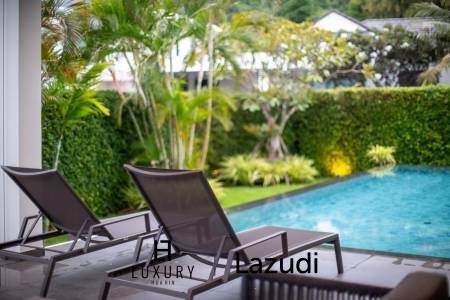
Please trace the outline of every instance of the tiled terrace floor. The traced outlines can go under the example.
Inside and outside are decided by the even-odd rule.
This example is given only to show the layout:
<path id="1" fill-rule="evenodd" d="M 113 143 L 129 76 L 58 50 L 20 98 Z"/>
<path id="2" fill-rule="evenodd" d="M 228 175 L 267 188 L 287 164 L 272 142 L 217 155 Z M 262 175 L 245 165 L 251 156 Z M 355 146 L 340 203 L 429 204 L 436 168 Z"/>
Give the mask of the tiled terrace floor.
<path id="1" fill-rule="evenodd" d="M 389 287 L 395 286 L 406 274 L 417 270 L 445 273 L 450 280 L 450 262 L 446 262 L 416 258 L 411 258 L 347 251 L 343 251 L 343 256 L 345 271 L 343 275 L 337 276 L 334 253 L 327 249 L 321 248 L 316 250 L 318 254 L 318 273 L 310 276 L 315 276 Z M 134 241 L 125 244 L 72 259 L 57 265 L 47 299 L 97 299 L 103 276 L 106 270 L 112 269 L 130 263 L 134 248 Z M 39 299 L 38 294 L 43 278 L 44 266 L 36 263 L 6 261 L 0 260 L 0 299 Z M 233 281 L 197 296 L 196 299 L 240 299 L 240 280 Z M 113 286 L 111 290 L 109 299 L 176 299 L 133 289 Z M 210 270 L 204 268 L 204 273 Z M 297 256 L 306 256 L 301 253 Z"/>

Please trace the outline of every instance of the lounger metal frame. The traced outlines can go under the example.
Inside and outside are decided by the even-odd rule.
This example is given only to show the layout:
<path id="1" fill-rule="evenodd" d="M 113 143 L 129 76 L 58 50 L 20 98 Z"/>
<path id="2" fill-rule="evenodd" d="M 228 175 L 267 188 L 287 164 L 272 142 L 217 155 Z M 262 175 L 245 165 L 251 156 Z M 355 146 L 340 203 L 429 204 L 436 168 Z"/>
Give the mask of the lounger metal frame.
<path id="1" fill-rule="evenodd" d="M 119 278 L 125 274 L 129 274 L 134 271 L 161 263 L 152 260 L 154 253 L 154 247 L 152 247 L 147 259 L 140 262 L 111 270 L 106 273 L 102 289 L 99 295 L 99 300 L 107 300 L 111 284 L 115 284 L 143 290 L 150 292 L 155 292 L 188 300 L 192 300 L 194 296 L 232 280 L 239 278 L 244 275 L 232 270 L 236 268 L 235 254 L 247 248 L 274 238 L 281 237 L 282 254 L 272 258 L 288 257 L 300 252 L 326 243 L 333 244 L 336 258 L 338 273 L 340 274 L 344 272 L 343 267 L 341 249 L 338 235 L 334 234 L 324 238 L 309 242 L 305 245 L 290 249 L 287 248 L 287 231 L 280 231 L 262 238 L 242 245 L 230 250 L 225 265 L 219 263 L 223 242 L 228 237 L 224 236 L 221 244 L 218 249 L 213 262 L 211 262 L 196 255 L 197 254 L 178 251 L 171 255 L 175 259 L 185 256 L 189 256 L 200 262 L 211 266 L 211 271 L 207 279 L 195 277 L 189 278 L 201 283 L 190 288 L 185 292 L 175 291 L 175 290 Z M 163 231 L 161 226 L 157 234 L 152 236 L 155 241 L 159 241 Z M 217 267 L 224 269 L 224 273 L 220 276 L 215 277 Z M 248 269 L 248 265 L 240 267 L 244 271 Z"/>
<path id="2" fill-rule="evenodd" d="M 222 248 L 226 239 L 236 240 L 237 238 L 225 215 L 221 213 L 221 208 L 218 203 L 214 203 L 217 207 L 219 217 L 226 219 L 224 223 L 229 225 L 229 235 L 223 236 L 220 244 L 215 255 L 209 257 L 213 258 L 213 262 L 201 257 L 197 254 L 179 250 L 176 246 L 172 246 L 175 252 L 171 257 L 178 258 L 184 256 L 189 256 L 204 264 L 211 265 L 211 270 L 208 279 L 198 278 L 191 278 L 202 283 L 188 289 L 187 292 L 175 291 L 175 290 L 124 279 L 119 277 L 125 274 L 128 274 L 141 268 L 146 268 L 151 265 L 157 265 L 157 261 L 153 261 L 154 248 L 153 246 L 147 259 L 141 262 L 118 268 L 107 272 L 103 283 L 103 287 L 99 295 L 99 300 L 106 300 L 108 296 L 111 284 L 115 284 L 135 288 L 190 300 L 196 295 L 234 279 L 239 278 L 242 274 L 231 270 L 236 267 L 235 253 L 241 252 L 245 249 L 275 238 L 280 238 L 281 248 L 281 253 L 271 258 L 276 258 L 287 257 L 305 250 L 324 244 L 333 244 L 334 248 L 338 272 L 339 274 L 343 273 L 343 266 L 339 235 L 335 233 L 330 234 L 314 240 L 310 240 L 288 250 L 287 232 L 282 230 L 245 244 L 238 242 L 238 246 L 228 251 L 225 265 L 219 263 L 222 253 Z M 153 236 L 154 240 L 158 242 L 163 232 L 170 241 L 170 228 L 165 228 L 161 226 L 158 231 L 157 235 Z M 161 219 L 157 211 L 144 193 L 144 197 L 158 221 L 161 225 Z M 140 173 L 145 171 L 126 164 L 125 168 L 130 172 L 130 170 Z M 224 268 L 224 273 L 220 276 L 215 276 L 216 268 Z M 138 241 L 135 253 L 139 252 L 143 237 Z M 240 269 L 245 270 L 249 262 L 248 258 L 244 260 L 245 265 Z M 210 194 L 214 195 L 207 183 L 203 182 Z M 138 187 L 142 193 L 142 189 L 138 182 L 135 182 Z M 199 255 L 206 256 L 204 253 Z"/>
<path id="3" fill-rule="evenodd" d="M 17 239 L 0 243 L 0 256 L 7 260 L 9 259 L 29 261 L 41 263 L 46 265 L 43 282 L 40 291 L 40 297 L 46 297 L 47 295 L 55 265 L 58 262 L 117 245 L 139 239 L 138 238 L 144 233 L 148 236 L 156 235 L 157 231 L 151 231 L 150 222 L 150 212 L 138 213 L 130 216 L 125 215 L 111 220 L 92 225 L 87 227 L 88 220 L 84 221 L 81 226 L 75 234 L 62 230 L 58 224 L 54 224 L 57 230 L 41 234 L 31 235 L 39 221 L 44 215 L 41 211 L 36 215 L 27 216 L 23 218 Z M 100 228 L 114 224 L 127 221 L 136 218 L 144 218 L 145 232 L 141 232 L 114 239 L 107 231 L 99 231 Z M 32 243 L 44 242 L 47 239 L 60 236 L 67 235 L 73 240 L 68 249 L 63 251 L 44 246 L 30 245 Z M 18 246 L 31 249 L 28 251 L 20 252 L 9 250 L 7 248 Z M 75 249 L 76 244 L 81 240 L 84 241 L 84 247 Z M 133 257 L 137 262 L 141 248 L 139 248 L 139 252 L 135 252 Z M 9 172 L 19 174 L 20 172 L 14 171 L 7 167 L 2 167 Z M 105 241 L 96 240 L 96 238 L 101 236 L 109 239 Z M 45 258 L 46 251 L 55 254 Z M 34 220 L 30 227 L 29 224 L 31 220 Z M 83 233 L 87 231 L 87 234 Z"/>

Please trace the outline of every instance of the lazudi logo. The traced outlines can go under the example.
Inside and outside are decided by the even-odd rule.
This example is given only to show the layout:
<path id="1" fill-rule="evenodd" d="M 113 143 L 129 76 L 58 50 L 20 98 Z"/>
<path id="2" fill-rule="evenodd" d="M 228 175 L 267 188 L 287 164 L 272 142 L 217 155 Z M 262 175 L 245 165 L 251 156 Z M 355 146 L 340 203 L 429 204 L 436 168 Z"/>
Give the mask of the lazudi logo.
<path id="1" fill-rule="evenodd" d="M 318 263 L 317 252 L 314 252 L 314 258 L 309 251 L 305 257 L 301 257 L 297 259 L 291 258 L 250 258 L 250 264 L 241 264 L 240 255 L 238 251 L 235 256 L 236 262 L 236 273 L 293 273 L 297 272 L 302 274 L 307 273 L 318 273 Z M 170 265 L 162 265 L 146 263 L 132 270 L 132 278 L 136 279 L 141 278 L 150 279 L 152 285 L 174 285 L 174 279 L 193 279 L 194 265 L 186 265 L 188 266 L 178 265 L 174 266 Z M 152 261 L 157 263 L 165 261 L 171 261 L 172 257 L 170 241 L 155 241 L 151 254 Z M 167 248 L 158 248 L 159 243 L 167 244 Z M 274 269 L 274 265 L 279 261 L 279 269 Z M 158 258 L 158 253 L 166 253 L 161 257 L 164 259 Z"/>
<path id="2" fill-rule="evenodd" d="M 186 265 L 188 266 L 178 265 L 174 266 L 170 265 L 159 265 L 145 264 L 138 268 L 132 270 L 132 278 L 143 278 L 151 280 L 151 284 L 156 285 L 174 285 L 174 279 L 183 278 L 192 279 L 192 275 L 194 270 L 194 265 Z M 152 261 L 156 262 L 167 261 L 171 261 L 172 257 L 171 250 L 171 245 L 170 241 L 163 240 L 159 242 L 155 240 L 152 252 Z M 160 243 L 167 244 L 167 248 L 159 248 L 158 246 Z M 158 253 L 163 253 L 162 259 L 158 257 Z"/>
<path id="3" fill-rule="evenodd" d="M 295 273 L 295 271 L 302 274 L 309 273 L 318 273 L 318 263 L 317 252 L 314 252 L 314 256 L 312 259 L 310 251 L 308 252 L 306 257 L 302 257 L 295 260 L 294 258 L 265 258 L 264 261 L 259 258 L 250 258 L 250 265 L 243 270 L 239 268 L 240 264 L 240 260 L 239 253 L 236 253 L 236 261 L 237 267 L 236 271 L 239 273 L 279 273 L 277 272 L 286 273 Z M 279 270 L 275 270 L 274 267 L 277 262 L 279 262 Z M 288 263 L 285 263 L 287 259 Z"/>

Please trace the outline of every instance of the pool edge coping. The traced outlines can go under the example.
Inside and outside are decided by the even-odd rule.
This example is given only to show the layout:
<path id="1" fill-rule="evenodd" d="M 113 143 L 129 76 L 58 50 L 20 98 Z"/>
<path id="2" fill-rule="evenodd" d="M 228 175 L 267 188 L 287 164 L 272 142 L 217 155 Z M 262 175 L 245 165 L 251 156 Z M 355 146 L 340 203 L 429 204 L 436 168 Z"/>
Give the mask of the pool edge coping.
<path id="1" fill-rule="evenodd" d="M 306 187 L 297 189 L 287 192 L 271 196 L 266 197 L 259 199 L 246 203 L 239 205 L 227 208 L 223 208 L 226 213 L 232 213 L 248 209 L 281 200 L 284 198 L 298 195 L 328 186 L 343 182 L 360 177 L 370 174 L 366 172 L 360 172 L 346 176 L 333 178 L 330 180 L 316 184 Z"/>

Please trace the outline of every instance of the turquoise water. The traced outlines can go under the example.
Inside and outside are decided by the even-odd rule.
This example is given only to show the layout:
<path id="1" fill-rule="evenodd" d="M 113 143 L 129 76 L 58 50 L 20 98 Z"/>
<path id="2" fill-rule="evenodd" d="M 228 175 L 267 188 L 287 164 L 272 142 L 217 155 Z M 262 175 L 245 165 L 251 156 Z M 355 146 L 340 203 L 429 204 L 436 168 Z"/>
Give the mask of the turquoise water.
<path id="1" fill-rule="evenodd" d="M 395 168 L 390 176 L 379 177 L 372 175 L 365 175 L 346 181 L 250 208 L 228 213 L 229 218 L 235 230 L 238 231 L 267 224 L 322 231 L 339 232 L 342 246 L 354 248 L 450 258 L 450 169 L 413 167 L 404 166 Z"/>

